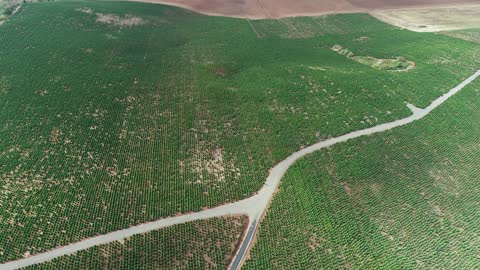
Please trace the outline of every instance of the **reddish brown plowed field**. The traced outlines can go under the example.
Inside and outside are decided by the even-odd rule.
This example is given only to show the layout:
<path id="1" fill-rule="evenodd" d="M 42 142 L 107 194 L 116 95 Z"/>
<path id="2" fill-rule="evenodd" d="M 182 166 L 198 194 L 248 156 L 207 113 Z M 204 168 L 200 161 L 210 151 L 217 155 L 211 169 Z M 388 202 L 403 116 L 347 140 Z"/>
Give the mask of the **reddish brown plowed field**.
<path id="1" fill-rule="evenodd" d="M 480 3 L 480 0 L 130 0 L 133 1 L 168 4 L 182 7 L 206 14 L 249 18 L 276 18 L 306 15 L 316 15 L 332 13 L 363 12 L 386 9 L 398 8 L 423 7 L 427 6 Z"/>
<path id="2" fill-rule="evenodd" d="M 171 5 L 181 7 L 205 14 L 232 17 L 259 18 L 264 18 L 268 17 L 263 9 L 262 9 L 257 0 L 131 0 L 129 1 L 155 3 Z"/>
<path id="3" fill-rule="evenodd" d="M 279 18 L 289 16 L 310 15 L 330 13 L 345 12 L 351 12 L 357 10 L 357 8 L 349 3 L 349 1 L 345 0 L 259 0 L 260 2 L 268 12 L 270 16 L 269 17 L 275 18 Z"/>
<path id="4" fill-rule="evenodd" d="M 461 4 L 465 4 L 480 3 L 480 0 L 348 0 L 352 5 L 370 10 L 371 9 L 375 10 L 380 9 L 403 8 L 416 7 L 423 6 L 448 5 Z"/>

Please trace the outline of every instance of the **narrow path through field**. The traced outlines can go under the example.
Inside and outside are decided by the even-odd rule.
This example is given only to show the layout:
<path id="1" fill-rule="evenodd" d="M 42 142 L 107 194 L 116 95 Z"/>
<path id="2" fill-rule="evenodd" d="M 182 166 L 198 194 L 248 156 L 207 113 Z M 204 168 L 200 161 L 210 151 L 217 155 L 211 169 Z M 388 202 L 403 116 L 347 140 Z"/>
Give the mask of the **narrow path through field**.
<path id="1" fill-rule="evenodd" d="M 235 270 L 240 268 L 251 246 L 252 240 L 257 233 L 259 224 L 263 216 L 266 212 L 275 192 L 280 184 L 281 179 L 289 167 L 302 157 L 319 150 L 346 141 L 363 136 L 382 132 L 411 123 L 424 117 L 446 101 L 480 76 L 480 69 L 478 71 L 445 94 L 433 101 L 430 105 L 423 109 L 418 108 L 410 104 L 407 105 L 413 113 L 411 116 L 387 123 L 382 124 L 369 128 L 356 131 L 320 142 L 305 148 L 292 154 L 272 168 L 264 185 L 256 195 L 244 200 L 210 209 L 180 216 L 162 219 L 102 235 L 96 236 L 62 247 L 26 258 L 1 264 L 0 269 L 7 270 L 17 269 L 28 266 L 49 261 L 60 256 L 71 254 L 95 246 L 117 241 L 138 234 L 144 233 L 174 225 L 202 219 L 233 215 L 246 215 L 250 218 L 247 230 L 240 242 L 240 247 L 235 255 L 229 268 Z"/>
<path id="2" fill-rule="evenodd" d="M 249 19 L 246 19 L 246 20 L 251 28 L 254 32 L 256 34 L 257 38 L 261 38 L 262 37 L 259 33 L 255 28 L 254 26 Z"/>
<path id="3" fill-rule="evenodd" d="M 21 4 L 19 5 L 15 8 L 11 14 L 11 16 L 15 15 L 18 11 L 22 5 Z"/>
<path id="4" fill-rule="evenodd" d="M 8 17 L 10 17 L 14 15 L 18 12 L 22 5 L 23 4 L 21 4 L 17 6 Z M 1 21 L 0 20 L 0 25 L 1 25 L 7 20 L 5 19 Z"/>

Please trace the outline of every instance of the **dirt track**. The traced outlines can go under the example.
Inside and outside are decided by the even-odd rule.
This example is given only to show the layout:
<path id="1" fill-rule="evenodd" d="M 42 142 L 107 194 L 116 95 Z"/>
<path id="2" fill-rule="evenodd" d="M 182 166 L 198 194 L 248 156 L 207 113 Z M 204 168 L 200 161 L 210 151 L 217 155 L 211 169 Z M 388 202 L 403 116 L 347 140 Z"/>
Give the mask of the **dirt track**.
<path id="1" fill-rule="evenodd" d="M 277 18 L 297 16 L 317 15 L 335 13 L 368 12 L 372 11 L 389 9 L 437 6 L 459 4 L 469 4 L 476 3 L 480 4 L 480 0 L 375 0 L 272 0 L 129 0 L 131 1 L 155 3 L 172 5 L 181 7 L 196 11 L 204 14 L 255 19 L 270 18 Z"/>

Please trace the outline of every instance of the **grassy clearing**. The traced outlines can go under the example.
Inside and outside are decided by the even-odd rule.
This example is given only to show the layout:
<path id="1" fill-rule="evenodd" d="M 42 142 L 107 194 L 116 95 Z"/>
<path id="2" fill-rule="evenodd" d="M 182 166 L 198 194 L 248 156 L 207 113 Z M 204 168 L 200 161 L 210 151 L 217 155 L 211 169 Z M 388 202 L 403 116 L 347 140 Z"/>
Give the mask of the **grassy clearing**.
<path id="1" fill-rule="evenodd" d="M 395 28 L 362 14 L 280 20 L 251 21 L 204 16 L 176 8 L 138 3 L 110 2 L 57 2 L 53 3 L 28 3 L 0 27 L 0 184 L 0 237 L 1 241 L 0 262 L 40 252 L 94 235 L 173 215 L 231 202 L 250 196 L 261 187 L 270 167 L 300 148 L 326 138 L 409 115 L 405 101 L 422 107 L 478 68 L 480 48 L 475 44 L 439 35 L 413 33 Z M 350 60 L 330 50 L 334 44 L 341 44 L 361 55 L 374 55 L 385 60 L 399 54 L 417 63 L 417 68 L 405 73 L 377 70 Z"/>
<path id="2" fill-rule="evenodd" d="M 245 264 L 245 269 L 474 269 L 479 269 L 480 240 L 477 235 L 480 230 L 479 193 L 480 166 L 477 159 L 480 154 L 480 122 L 477 116 L 480 110 L 480 83 L 476 82 L 465 89 L 421 121 L 384 133 L 354 140 L 311 155 L 295 164 L 287 173 L 265 219 L 262 223 L 256 245 L 251 253 L 251 259 Z"/>
<path id="3" fill-rule="evenodd" d="M 41 269 L 168 269 L 225 269 L 231 261 L 232 255 L 237 245 L 244 226 L 248 220 L 244 217 L 232 217 L 228 218 L 217 218 L 178 225 L 141 235 L 137 235 L 125 240 L 91 248 L 71 255 L 58 258 L 50 262 L 22 269 L 28 270 Z"/>
<path id="4" fill-rule="evenodd" d="M 357 56 L 351 51 L 337 44 L 332 47 L 332 50 L 339 54 L 344 56 L 357 62 L 371 67 L 383 70 L 396 71 L 406 71 L 411 69 L 415 67 L 415 63 L 406 59 L 403 57 L 397 57 L 394 59 L 378 59 L 374 57 L 370 56 Z"/>

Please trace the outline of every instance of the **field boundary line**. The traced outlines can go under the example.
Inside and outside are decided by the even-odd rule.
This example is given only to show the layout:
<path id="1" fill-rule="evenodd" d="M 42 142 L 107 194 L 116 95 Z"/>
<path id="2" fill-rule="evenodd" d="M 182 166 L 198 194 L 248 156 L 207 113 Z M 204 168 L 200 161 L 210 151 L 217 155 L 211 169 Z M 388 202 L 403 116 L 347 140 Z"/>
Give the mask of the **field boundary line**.
<path id="1" fill-rule="evenodd" d="M 251 22 L 251 20 L 247 19 L 246 20 L 252 29 L 255 33 L 257 37 L 257 38 L 261 39 L 262 37 L 255 28 Z"/>
<path id="2" fill-rule="evenodd" d="M 0 270 L 13 270 L 49 261 L 53 259 L 95 246 L 114 242 L 135 235 L 145 233 L 167 227 L 188 222 L 216 217 L 228 216 L 245 215 L 249 218 L 248 225 L 242 239 L 239 240 L 239 247 L 230 264 L 229 269 L 236 270 L 241 268 L 246 256 L 253 245 L 253 241 L 258 231 L 259 224 L 265 215 L 284 174 L 298 160 L 316 151 L 357 138 L 387 131 L 397 127 L 403 126 L 423 118 L 480 76 L 480 69 L 443 95 L 433 101 L 430 105 L 423 109 L 407 103 L 407 107 L 413 112 L 410 116 L 364 129 L 358 130 L 311 145 L 292 154 L 272 168 L 263 186 L 254 196 L 240 201 L 193 213 L 174 217 L 164 218 L 154 221 L 145 223 L 128 228 L 84 239 L 66 246 L 60 247 L 25 258 L 0 264 Z"/>
<path id="3" fill-rule="evenodd" d="M 256 1 L 260 7 L 264 12 L 267 17 L 265 18 L 272 18 L 271 14 L 270 13 L 264 6 L 261 1 L 262 0 L 256 0 Z"/>

